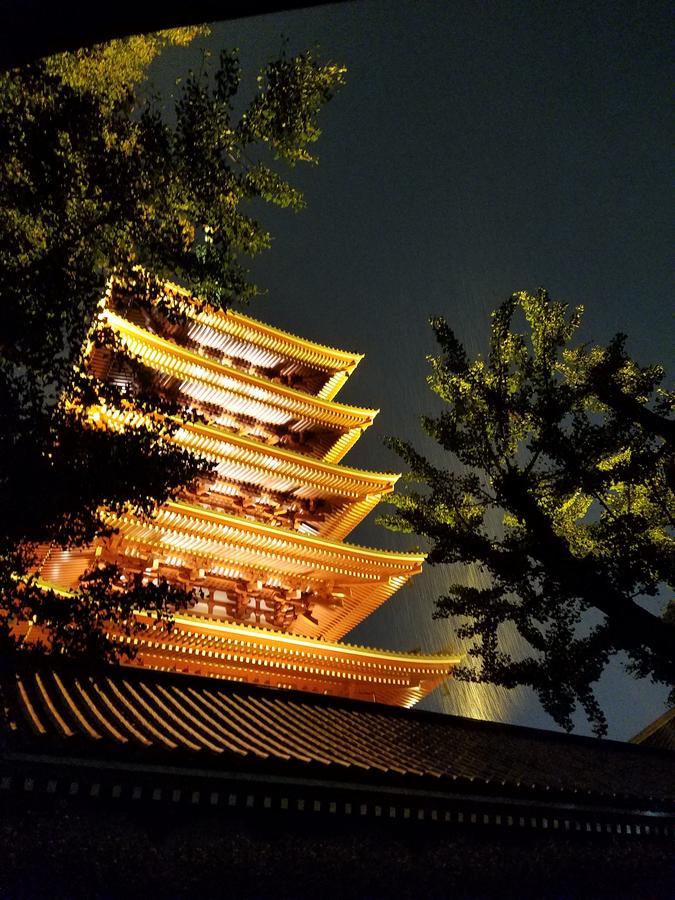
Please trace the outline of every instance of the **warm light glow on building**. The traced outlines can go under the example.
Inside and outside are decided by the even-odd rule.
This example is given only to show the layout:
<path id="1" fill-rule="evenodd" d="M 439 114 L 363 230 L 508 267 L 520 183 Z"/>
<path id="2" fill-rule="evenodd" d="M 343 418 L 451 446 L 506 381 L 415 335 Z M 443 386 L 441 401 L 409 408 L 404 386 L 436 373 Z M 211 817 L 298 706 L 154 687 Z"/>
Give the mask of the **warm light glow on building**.
<path id="1" fill-rule="evenodd" d="M 168 395 L 199 415 L 176 419 L 171 441 L 210 462 L 214 471 L 176 500 L 163 504 L 152 518 L 107 514 L 114 536 L 75 553 L 46 547 L 40 578 L 63 589 L 75 589 L 80 575 L 96 562 L 115 562 L 125 573 L 165 579 L 200 591 L 201 600 L 168 631 L 163 624 L 138 614 L 148 627 L 135 638 L 110 632 L 113 642 L 133 642 L 138 652 L 133 664 L 281 687 L 287 687 L 410 706 L 443 681 L 458 662 L 457 656 L 386 652 L 337 642 L 422 569 L 423 555 L 370 549 L 343 542 L 348 534 L 394 486 L 397 475 L 362 471 L 337 464 L 374 420 L 377 411 L 337 403 L 333 398 L 363 357 L 307 341 L 236 313 L 214 310 L 173 285 L 164 285 L 164 296 L 151 303 L 140 303 L 131 288 L 113 282 L 100 308 L 97 326 L 114 334 L 116 352 L 92 340 L 87 346 L 89 369 L 99 378 L 131 386 L 139 363 L 158 395 Z M 101 405 L 80 411 L 91 427 L 115 430 L 142 427 L 146 414 L 125 403 L 120 410 Z M 165 315 L 167 302 L 176 315 Z"/>

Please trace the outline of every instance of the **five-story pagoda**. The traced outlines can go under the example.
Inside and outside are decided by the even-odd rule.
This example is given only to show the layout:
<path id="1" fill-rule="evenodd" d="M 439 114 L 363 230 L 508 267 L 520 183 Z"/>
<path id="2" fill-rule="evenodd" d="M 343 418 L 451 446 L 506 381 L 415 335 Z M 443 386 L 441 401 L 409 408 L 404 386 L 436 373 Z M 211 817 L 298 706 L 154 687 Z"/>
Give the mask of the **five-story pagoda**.
<path id="1" fill-rule="evenodd" d="M 136 642 L 138 652 L 132 664 L 408 706 L 412 705 L 450 675 L 458 657 L 380 651 L 339 642 L 346 634 L 421 570 L 423 555 L 370 549 L 344 542 L 349 533 L 395 485 L 397 475 L 361 471 L 341 465 L 341 460 L 373 421 L 377 411 L 340 404 L 334 398 L 362 357 L 307 341 L 234 312 L 215 310 L 168 283 L 152 302 L 139 302 L 135 291 L 112 280 L 94 327 L 114 334 L 114 349 L 91 340 L 87 361 L 94 376 L 123 386 L 141 375 L 157 394 L 175 400 L 185 413 L 170 439 L 207 461 L 212 472 L 146 519 L 130 514 L 108 518 L 115 534 L 81 551 L 48 550 L 39 569 L 43 581 L 67 589 L 75 588 L 82 573 L 97 562 L 115 562 L 124 573 L 168 580 L 199 591 L 200 601 L 188 612 L 177 615 L 171 632 L 146 617 L 147 628 L 135 638 L 111 633 L 111 640 Z M 112 427 L 133 427 L 140 410 L 101 408 L 87 412 Z"/>

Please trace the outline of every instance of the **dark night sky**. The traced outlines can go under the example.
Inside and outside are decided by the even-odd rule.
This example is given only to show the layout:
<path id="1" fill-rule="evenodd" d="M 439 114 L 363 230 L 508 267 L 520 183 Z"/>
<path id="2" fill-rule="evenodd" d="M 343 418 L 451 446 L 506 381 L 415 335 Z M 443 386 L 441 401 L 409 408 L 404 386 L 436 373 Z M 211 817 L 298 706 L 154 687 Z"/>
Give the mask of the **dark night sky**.
<path id="1" fill-rule="evenodd" d="M 604 342 L 619 329 L 630 335 L 629 349 L 641 362 L 664 361 L 672 368 L 667 227 L 671 133 L 667 97 L 670 22 L 666 5 L 658 2 L 376 2 L 369 0 L 219 24 L 206 42 L 210 48 L 239 46 L 244 69 L 252 76 L 264 62 L 278 55 L 284 36 L 292 53 L 319 44 L 321 56 L 348 66 L 348 84 L 321 114 L 320 166 L 297 168 L 293 180 L 305 190 L 309 208 L 297 215 L 283 211 L 263 212 L 275 239 L 273 249 L 253 264 L 256 281 L 270 291 L 249 308 L 253 316 L 331 345 L 367 353 L 339 400 L 382 409 L 379 418 L 344 462 L 366 468 L 399 471 L 398 461 L 380 443 L 386 433 L 418 439 L 418 414 L 430 406 L 424 355 L 435 350 L 426 320 L 429 314 L 444 313 L 472 353 L 484 349 L 491 309 L 514 290 L 546 287 L 554 297 L 586 306 L 583 337 Z M 355 642 L 402 649 L 456 647 L 450 622 L 431 622 L 434 598 L 442 592 L 445 572 L 430 569 L 349 636 Z M 425 701 L 428 708 L 553 727 L 531 694 L 454 684 Z M 601 683 L 600 694 L 610 716 L 610 736 L 626 739 L 663 711 L 664 692 L 628 679 L 616 665 Z M 375 546 L 411 547 L 403 536 L 389 534 L 368 521 L 350 539 Z M 170 51 L 156 74 L 159 84 L 185 66 L 191 54 Z"/>

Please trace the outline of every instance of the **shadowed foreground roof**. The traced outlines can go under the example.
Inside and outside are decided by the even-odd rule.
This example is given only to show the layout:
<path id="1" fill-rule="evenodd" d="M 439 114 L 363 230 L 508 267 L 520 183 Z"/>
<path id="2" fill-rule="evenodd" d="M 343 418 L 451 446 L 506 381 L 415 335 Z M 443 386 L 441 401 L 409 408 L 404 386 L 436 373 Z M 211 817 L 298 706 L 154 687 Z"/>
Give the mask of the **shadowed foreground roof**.
<path id="1" fill-rule="evenodd" d="M 157 672 L 111 669 L 91 674 L 69 669 L 29 669 L 3 676 L 10 751 L 54 756 L 112 758 L 118 761 L 164 763 L 213 770 L 278 773 L 325 779 L 416 785 L 437 790 L 564 799 L 667 809 L 675 796 L 675 768 L 670 754 L 657 749 L 436 714 L 410 711 L 288 691 L 278 691 L 222 681 Z"/>

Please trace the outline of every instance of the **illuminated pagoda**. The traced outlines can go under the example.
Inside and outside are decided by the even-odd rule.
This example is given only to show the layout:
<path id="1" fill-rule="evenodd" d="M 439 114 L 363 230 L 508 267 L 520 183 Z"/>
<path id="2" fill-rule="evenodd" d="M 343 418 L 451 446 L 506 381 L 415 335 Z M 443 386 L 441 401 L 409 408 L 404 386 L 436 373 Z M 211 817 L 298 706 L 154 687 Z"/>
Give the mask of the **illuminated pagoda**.
<path id="1" fill-rule="evenodd" d="M 170 439 L 212 465 L 211 473 L 146 519 L 130 514 L 108 517 L 116 533 L 81 551 L 46 550 L 39 570 L 43 582 L 74 590 L 81 575 L 97 562 L 115 562 L 124 573 L 164 579 L 201 592 L 201 600 L 188 611 L 175 616 L 172 631 L 150 617 L 139 615 L 148 627 L 135 638 L 111 632 L 110 639 L 136 643 L 135 665 L 410 707 L 450 675 L 459 657 L 383 651 L 341 643 L 341 639 L 422 569 L 423 555 L 370 549 L 344 542 L 347 536 L 394 486 L 398 476 L 343 467 L 342 458 L 371 424 L 378 411 L 341 404 L 334 398 L 363 357 L 307 341 L 234 312 L 213 309 L 169 283 L 152 302 L 139 302 L 133 289 L 111 281 L 95 326 L 113 333 L 115 350 L 92 340 L 88 353 L 90 371 L 98 378 L 123 386 L 133 383 L 140 370 L 153 391 L 176 402 L 186 412 Z M 90 408 L 90 418 L 116 429 L 141 424 L 143 413 L 136 409 Z"/>

